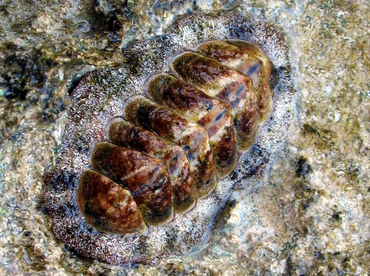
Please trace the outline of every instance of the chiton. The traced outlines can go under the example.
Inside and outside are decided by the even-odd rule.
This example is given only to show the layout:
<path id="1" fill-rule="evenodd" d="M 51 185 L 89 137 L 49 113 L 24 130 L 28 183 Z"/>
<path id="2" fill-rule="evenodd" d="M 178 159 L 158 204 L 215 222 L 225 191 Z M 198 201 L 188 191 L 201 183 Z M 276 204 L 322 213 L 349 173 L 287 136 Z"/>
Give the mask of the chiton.
<path id="1" fill-rule="evenodd" d="M 71 103 L 61 140 L 61 152 L 54 167 L 45 177 L 45 208 L 52 217 L 54 234 L 69 248 L 84 256 L 95 258 L 111 263 L 154 263 L 164 256 L 184 254 L 200 247 L 208 238 L 215 217 L 227 200 L 235 187 L 254 186 L 266 177 L 276 151 L 283 143 L 292 116 L 290 107 L 294 90 L 290 71 L 288 41 L 281 29 L 265 21 L 231 13 L 223 16 L 189 15 L 178 18 L 174 23 L 170 34 L 132 43 L 123 49 L 124 63 L 121 67 L 94 71 L 86 74 L 70 94 Z"/>

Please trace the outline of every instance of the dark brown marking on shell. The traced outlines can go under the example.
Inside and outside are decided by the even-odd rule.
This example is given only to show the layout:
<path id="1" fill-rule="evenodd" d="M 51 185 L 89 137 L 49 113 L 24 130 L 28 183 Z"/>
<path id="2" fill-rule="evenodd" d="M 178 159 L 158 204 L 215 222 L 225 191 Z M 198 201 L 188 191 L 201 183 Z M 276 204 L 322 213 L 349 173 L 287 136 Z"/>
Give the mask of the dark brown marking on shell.
<path id="1" fill-rule="evenodd" d="M 193 180 L 185 151 L 179 146 L 170 144 L 153 133 L 136 126 L 120 118 L 116 118 L 111 121 L 108 132 L 108 138 L 113 144 L 143 152 L 153 157 L 165 160 L 167 164 L 172 186 L 174 210 L 178 213 L 182 213 L 187 211 L 194 206 L 196 199 L 196 193 Z"/>
<path id="2" fill-rule="evenodd" d="M 195 53 L 189 52 L 178 57 L 174 60 L 172 65 L 176 73 L 187 82 L 194 85 L 207 94 L 213 96 L 230 104 L 234 118 L 234 126 L 237 134 L 237 138 L 239 149 L 243 152 L 250 148 L 253 144 L 258 130 L 259 120 L 259 114 L 253 89 L 250 77 L 242 74 L 219 63 L 218 61 Z"/>
<path id="3" fill-rule="evenodd" d="M 81 176 L 79 182 L 79 186 L 77 192 L 77 200 L 80 210 L 84 214 L 86 221 L 102 232 L 109 232 L 121 234 L 132 233 L 138 232 L 139 233 L 144 232 L 146 228 L 143 218 L 139 210 L 137 205 L 132 197 L 130 192 L 111 180 L 107 177 L 91 170 L 85 170 Z"/>
<path id="4" fill-rule="evenodd" d="M 103 142 L 96 145 L 91 159 L 92 168 L 96 171 L 108 177 L 117 183 L 130 190 L 135 201 L 139 207 L 146 223 L 153 225 L 159 225 L 171 220 L 173 215 L 172 196 L 170 181 L 166 166 L 161 160 L 154 158 L 137 151 L 123 148 L 106 142 Z"/>
<path id="5" fill-rule="evenodd" d="M 198 193 L 198 197 L 203 197 L 212 192 L 216 185 L 216 174 L 212 151 L 209 145 L 209 137 L 207 131 L 198 125 L 189 122 L 172 111 L 167 108 L 160 106 L 149 100 L 143 97 L 137 97 L 128 102 L 125 109 L 125 116 L 127 120 L 148 130 L 155 132 L 161 137 L 179 145 L 186 151 L 195 185 Z"/>
<path id="6" fill-rule="evenodd" d="M 223 64 L 239 71 L 251 77 L 257 98 L 257 103 L 260 114 L 260 120 L 262 121 L 266 120 L 271 111 L 272 105 L 272 92 L 269 83 L 271 76 L 271 67 L 269 58 L 263 53 L 259 47 L 251 43 L 240 41 L 211 41 L 202 44 L 197 48 L 201 53 L 205 55 L 216 59 Z"/>
<path id="7" fill-rule="evenodd" d="M 193 86 L 185 83 L 169 75 L 162 74 L 153 79 L 150 83 L 148 89 L 148 94 L 159 104 L 165 105 L 175 111 L 188 120 L 195 122 L 206 128 L 208 132 L 213 153 L 217 167 L 217 175 L 222 178 L 229 174 L 235 167 L 237 160 L 237 147 L 230 106 L 223 102 L 209 96 Z"/>

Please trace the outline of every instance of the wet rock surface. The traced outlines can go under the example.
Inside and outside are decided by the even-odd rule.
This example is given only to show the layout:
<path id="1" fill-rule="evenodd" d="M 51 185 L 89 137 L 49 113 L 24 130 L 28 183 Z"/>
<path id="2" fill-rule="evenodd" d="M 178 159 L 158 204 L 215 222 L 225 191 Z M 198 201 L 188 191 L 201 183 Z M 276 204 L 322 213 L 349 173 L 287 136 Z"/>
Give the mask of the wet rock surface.
<path id="1" fill-rule="evenodd" d="M 367 20 L 370 5 L 365 1 L 350 2 L 294 1 L 240 1 L 221 4 L 211 1 L 142 1 L 134 5 L 127 0 L 128 8 L 122 7 L 120 1 L 101 1 L 101 8 L 91 1 L 66 1 L 61 4 L 52 4 L 48 1 L 39 1 L 33 6 L 27 1 L 1 1 L 0 6 L 0 26 L 1 58 L 0 69 L 1 113 L 0 186 L 4 203 L 0 209 L 1 227 L 1 269 L 3 273 L 14 274 L 41 271 L 63 274 L 80 273 L 90 274 L 183 273 L 220 274 L 228 270 L 231 274 L 245 273 L 330 274 L 352 273 L 358 275 L 369 271 L 369 177 L 369 91 L 368 76 L 369 44 Z M 141 39 L 147 35 L 165 32 L 175 14 L 195 11 L 216 13 L 236 6 L 245 12 L 276 22 L 287 31 L 291 40 L 291 57 L 298 93 L 295 104 L 295 121 L 285 147 L 272 167 L 270 177 L 255 189 L 253 183 L 243 183 L 244 189 L 234 193 L 223 220 L 217 224 L 212 238 L 203 251 L 190 255 L 162 261 L 159 266 L 116 267 L 84 259 L 64 249 L 52 235 L 50 220 L 43 210 L 43 174 L 59 153 L 61 127 L 69 104 L 68 87 L 85 72 L 97 68 L 122 63 L 120 46 L 135 38 Z M 108 26 L 112 15 L 116 16 L 122 24 L 122 35 L 110 35 Z"/>

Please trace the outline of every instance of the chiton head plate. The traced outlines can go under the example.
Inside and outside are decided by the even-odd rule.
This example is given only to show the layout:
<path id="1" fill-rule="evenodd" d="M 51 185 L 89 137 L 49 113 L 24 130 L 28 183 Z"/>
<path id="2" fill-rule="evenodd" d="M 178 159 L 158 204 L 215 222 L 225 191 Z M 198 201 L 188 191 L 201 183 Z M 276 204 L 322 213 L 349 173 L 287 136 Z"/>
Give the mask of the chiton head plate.
<path id="1" fill-rule="evenodd" d="M 54 234 L 69 248 L 84 256 L 95 258 L 111 263 L 154 263 L 163 256 L 184 254 L 200 246 L 209 236 L 213 220 L 235 187 L 252 186 L 265 177 L 277 150 L 286 138 L 286 130 L 291 120 L 291 103 L 294 90 L 290 71 L 288 42 L 281 30 L 271 24 L 245 16 L 232 14 L 224 16 L 187 15 L 176 20 L 169 35 L 132 43 L 123 49 L 124 63 L 121 67 L 91 72 L 85 75 L 71 93 L 71 102 L 62 139 L 62 150 L 55 167 L 47 174 L 45 182 L 45 208 L 52 217 Z"/>

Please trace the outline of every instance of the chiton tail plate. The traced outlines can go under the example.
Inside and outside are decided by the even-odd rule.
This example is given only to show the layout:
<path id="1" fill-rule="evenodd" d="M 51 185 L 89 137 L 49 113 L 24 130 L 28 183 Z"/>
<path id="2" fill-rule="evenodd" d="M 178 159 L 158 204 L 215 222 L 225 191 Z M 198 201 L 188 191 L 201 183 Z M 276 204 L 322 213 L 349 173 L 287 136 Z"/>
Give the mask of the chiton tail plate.
<path id="1" fill-rule="evenodd" d="M 213 220 L 229 197 L 234 187 L 252 186 L 265 178 L 276 152 L 283 143 L 292 117 L 290 107 L 294 91 L 290 68 L 287 38 L 280 29 L 264 21 L 231 13 L 223 16 L 187 15 L 177 19 L 168 35 L 135 42 L 123 49 L 124 64 L 120 67 L 87 73 L 71 93 L 71 101 L 62 138 L 62 149 L 55 166 L 45 177 L 45 208 L 52 217 L 54 234 L 69 248 L 82 255 L 115 264 L 130 263 L 154 263 L 164 256 L 184 254 L 201 246 L 209 236 Z"/>

